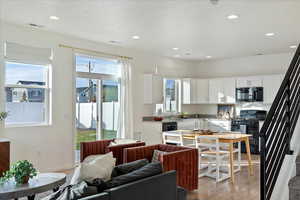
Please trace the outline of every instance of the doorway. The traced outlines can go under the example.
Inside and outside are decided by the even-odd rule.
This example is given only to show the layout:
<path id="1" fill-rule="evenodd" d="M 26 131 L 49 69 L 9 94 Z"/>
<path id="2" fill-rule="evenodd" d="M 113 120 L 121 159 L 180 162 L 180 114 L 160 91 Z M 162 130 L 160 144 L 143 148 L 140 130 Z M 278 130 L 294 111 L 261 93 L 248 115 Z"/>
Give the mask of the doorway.
<path id="1" fill-rule="evenodd" d="M 117 134 L 119 116 L 120 100 L 120 88 L 119 67 L 119 63 L 115 61 L 101 59 L 88 56 L 76 55 L 76 81 L 75 85 L 76 89 L 76 104 L 75 102 L 76 110 L 76 122 L 75 145 L 75 161 L 80 162 L 80 143 L 83 142 L 94 141 L 102 139 L 109 139 L 116 138 Z"/>

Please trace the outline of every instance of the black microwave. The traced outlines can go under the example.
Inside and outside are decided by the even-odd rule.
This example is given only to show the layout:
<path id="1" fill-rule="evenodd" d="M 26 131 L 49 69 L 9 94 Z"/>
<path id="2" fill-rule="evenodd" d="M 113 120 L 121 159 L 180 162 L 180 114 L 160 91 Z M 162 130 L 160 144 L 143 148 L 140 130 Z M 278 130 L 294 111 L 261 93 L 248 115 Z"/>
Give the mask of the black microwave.
<path id="1" fill-rule="evenodd" d="M 236 88 L 236 101 L 239 102 L 263 102 L 263 87 L 245 87 L 241 88 Z"/>

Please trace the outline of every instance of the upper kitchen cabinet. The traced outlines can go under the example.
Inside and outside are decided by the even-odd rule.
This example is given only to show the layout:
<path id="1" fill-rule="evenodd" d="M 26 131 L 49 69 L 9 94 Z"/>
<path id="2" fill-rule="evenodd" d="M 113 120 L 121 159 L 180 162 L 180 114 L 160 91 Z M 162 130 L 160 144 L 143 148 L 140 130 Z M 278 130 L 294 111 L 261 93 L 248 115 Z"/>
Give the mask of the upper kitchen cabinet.
<path id="1" fill-rule="evenodd" d="M 144 104 L 156 104 L 163 103 L 163 79 L 161 76 L 150 74 L 144 74 Z"/>
<path id="2" fill-rule="evenodd" d="M 234 78 L 226 78 L 222 79 L 223 81 L 223 86 L 225 99 L 225 103 L 234 104 L 236 101 L 235 97 L 236 83 L 236 79 Z"/>
<path id="3" fill-rule="evenodd" d="M 263 78 L 258 76 L 254 76 L 252 77 L 243 77 L 237 78 L 236 83 L 237 88 L 256 87 L 262 87 L 263 85 L 262 80 Z"/>
<path id="4" fill-rule="evenodd" d="M 231 103 L 229 104 L 235 103 L 235 91 L 236 85 L 235 81 L 237 81 L 233 78 L 221 78 L 219 79 L 210 79 L 209 82 L 209 102 L 212 103 L 220 104 L 225 103 Z"/>
<path id="5" fill-rule="evenodd" d="M 208 103 L 209 96 L 208 93 L 208 80 L 204 79 L 183 79 L 182 82 L 182 100 L 183 104 L 199 104 Z"/>
<path id="6" fill-rule="evenodd" d="M 264 103 L 267 104 L 272 104 L 279 89 L 284 77 L 284 75 L 280 75 L 282 74 L 278 75 L 272 75 L 264 76 L 263 79 L 264 97 Z"/>

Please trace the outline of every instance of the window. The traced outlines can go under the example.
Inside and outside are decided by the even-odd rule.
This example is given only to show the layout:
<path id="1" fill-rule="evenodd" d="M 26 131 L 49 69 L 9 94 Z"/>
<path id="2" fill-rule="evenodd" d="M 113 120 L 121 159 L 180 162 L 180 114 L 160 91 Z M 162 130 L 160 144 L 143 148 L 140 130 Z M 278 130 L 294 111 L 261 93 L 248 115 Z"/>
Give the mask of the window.
<path id="1" fill-rule="evenodd" d="M 181 108 L 180 107 L 180 97 L 179 99 L 180 93 L 180 80 L 175 79 L 171 79 L 165 78 L 164 81 L 164 111 L 167 112 L 172 112 L 172 113 L 176 112 L 180 112 Z"/>
<path id="2" fill-rule="evenodd" d="M 21 125 L 49 124 L 49 99 L 50 95 L 49 80 L 49 65 L 44 65 L 28 64 L 16 62 L 11 62 L 7 61 L 9 62 L 5 62 L 5 67 L 6 73 L 5 80 L 6 102 L 6 110 L 8 113 L 8 117 L 6 120 L 6 124 L 8 125 L 23 124 Z"/>

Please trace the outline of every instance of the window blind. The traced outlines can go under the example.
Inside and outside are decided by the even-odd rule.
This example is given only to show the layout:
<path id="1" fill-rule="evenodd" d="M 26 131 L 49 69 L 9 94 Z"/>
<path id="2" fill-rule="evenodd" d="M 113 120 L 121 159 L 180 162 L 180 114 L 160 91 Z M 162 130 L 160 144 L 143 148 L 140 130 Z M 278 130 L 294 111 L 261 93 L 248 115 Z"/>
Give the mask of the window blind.
<path id="1" fill-rule="evenodd" d="M 52 60 L 52 49 L 50 48 L 46 48 L 34 47 L 15 43 L 11 42 L 6 42 L 5 45 L 5 58 L 11 60 L 22 62 L 38 63 L 45 64 L 50 64 Z"/>

